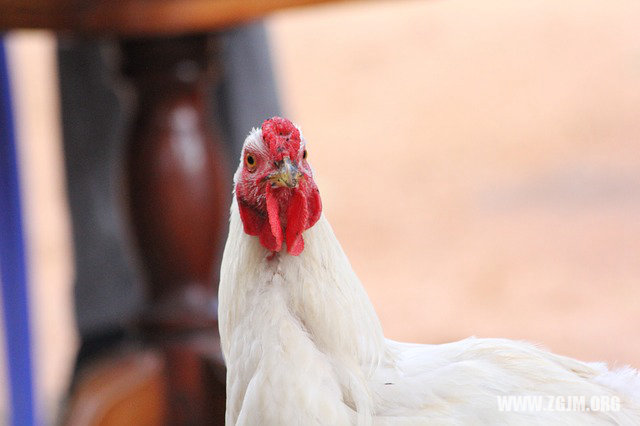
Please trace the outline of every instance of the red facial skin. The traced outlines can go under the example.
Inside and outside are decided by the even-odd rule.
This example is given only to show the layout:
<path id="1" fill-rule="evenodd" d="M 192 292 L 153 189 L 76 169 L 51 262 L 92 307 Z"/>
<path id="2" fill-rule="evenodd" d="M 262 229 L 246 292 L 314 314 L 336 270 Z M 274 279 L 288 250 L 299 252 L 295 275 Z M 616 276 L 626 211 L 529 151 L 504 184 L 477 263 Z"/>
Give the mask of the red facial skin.
<path id="1" fill-rule="evenodd" d="M 288 119 L 274 117 L 262 123 L 262 141 L 265 149 L 253 150 L 248 146 L 243 152 L 243 167 L 235 189 L 240 214 L 246 234 L 258 236 L 262 246 L 274 253 L 281 251 L 283 240 L 286 244 L 288 253 L 295 256 L 299 255 L 304 249 L 303 231 L 314 225 L 320 217 L 322 208 L 319 192 L 313 178 L 311 169 L 303 155 L 301 148 L 301 138 L 298 130 Z M 286 156 L 301 174 L 298 184 L 295 188 L 281 187 L 272 184 L 268 179 L 271 174 L 278 172 L 279 165 Z M 249 165 L 246 161 L 248 154 L 253 158 L 255 164 Z"/>

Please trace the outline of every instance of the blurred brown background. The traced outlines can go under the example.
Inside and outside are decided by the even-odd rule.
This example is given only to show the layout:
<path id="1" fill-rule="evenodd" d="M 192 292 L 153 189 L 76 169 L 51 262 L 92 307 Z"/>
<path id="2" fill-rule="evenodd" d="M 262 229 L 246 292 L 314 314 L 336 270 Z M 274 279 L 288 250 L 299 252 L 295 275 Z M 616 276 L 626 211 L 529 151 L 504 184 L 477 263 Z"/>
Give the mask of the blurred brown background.
<path id="1" fill-rule="evenodd" d="M 640 366 L 640 138 L 640 3 L 634 0 L 505 1 L 439 0 L 435 1 L 359 2 L 301 9 L 270 16 L 268 23 L 281 94 L 288 116 L 303 127 L 326 212 L 379 314 L 388 338 L 438 343 L 476 335 L 531 340 L 567 356 Z M 47 33 L 20 33 L 9 38 L 15 74 L 29 237 L 39 396 L 52 412 L 67 382 L 76 343 L 71 307 L 71 253 L 61 165 L 53 38 Z"/>

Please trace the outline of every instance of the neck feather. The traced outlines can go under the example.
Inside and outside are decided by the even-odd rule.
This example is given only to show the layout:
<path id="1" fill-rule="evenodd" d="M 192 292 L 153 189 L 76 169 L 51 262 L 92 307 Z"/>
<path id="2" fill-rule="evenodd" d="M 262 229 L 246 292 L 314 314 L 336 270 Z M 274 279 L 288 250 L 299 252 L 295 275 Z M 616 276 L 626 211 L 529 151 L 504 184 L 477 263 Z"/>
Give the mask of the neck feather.
<path id="1" fill-rule="evenodd" d="M 230 231 L 223 258 L 220 287 L 220 331 L 224 350 L 229 343 L 236 327 L 265 291 L 281 291 L 284 295 L 284 304 L 272 309 L 285 309 L 298 320 L 319 350 L 346 364 L 357 364 L 369 373 L 378 366 L 384 354 L 384 340 L 381 326 L 369 299 L 333 232 L 331 227 L 323 214 L 314 226 L 304 232 L 305 248 L 299 256 L 288 255 L 284 249 L 271 258 L 269 251 L 260 245 L 257 238 L 244 233 L 235 199 L 231 208 Z M 273 323 L 270 327 L 279 327 Z"/>

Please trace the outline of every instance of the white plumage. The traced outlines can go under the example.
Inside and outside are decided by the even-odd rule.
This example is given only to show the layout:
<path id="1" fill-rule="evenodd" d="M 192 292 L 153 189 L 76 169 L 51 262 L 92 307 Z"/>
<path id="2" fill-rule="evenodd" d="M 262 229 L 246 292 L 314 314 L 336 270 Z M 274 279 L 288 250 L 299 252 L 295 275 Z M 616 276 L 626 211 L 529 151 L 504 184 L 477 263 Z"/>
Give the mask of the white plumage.
<path id="1" fill-rule="evenodd" d="M 227 367 L 227 407 L 226 420 L 228 425 L 382 425 L 445 424 L 449 425 L 552 424 L 572 425 L 603 424 L 640 425 L 640 376 L 630 367 L 609 372 L 604 364 L 586 363 L 553 354 L 528 343 L 503 339 L 467 339 L 453 343 L 438 345 L 404 344 L 385 339 L 375 311 L 324 215 L 304 233 L 304 249 L 297 257 L 282 251 L 274 255 L 260 244 L 258 237 L 245 234 L 235 198 L 231 208 L 230 230 L 223 257 L 219 295 L 219 322 L 222 347 Z M 505 408 L 501 403 L 518 396 L 542 402 L 542 406 Z M 259 148 L 263 142 L 261 130 L 254 128 L 244 145 Z M 570 402 L 584 398 L 585 405 L 562 407 L 563 399 Z M 620 405 L 602 408 L 602 401 L 618 401 Z M 241 179 L 242 159 L 234 181 Z"/>

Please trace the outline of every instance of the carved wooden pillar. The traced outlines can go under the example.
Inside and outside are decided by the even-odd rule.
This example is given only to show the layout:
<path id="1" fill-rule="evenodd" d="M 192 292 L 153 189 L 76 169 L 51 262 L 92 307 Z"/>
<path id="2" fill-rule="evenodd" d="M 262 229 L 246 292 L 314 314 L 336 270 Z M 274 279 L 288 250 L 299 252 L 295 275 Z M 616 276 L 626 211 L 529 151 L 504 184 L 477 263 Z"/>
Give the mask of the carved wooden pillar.
<path id="1" fill-rule="evenodd" d="M 161 348 L 165 356 L 169 398 L 169 424 L 191 425 L 224 423 L 224 368 L 221 357 L 217 329 L 217 288 L 221 248 L 226 235 L 226 223 L 231 184 L 225 169 L 228 164 L 217 129 L 206 112 L 206 93 L 217 82 L 217 63 L 210 64 L 214 55 L 215 40 L 205 36 L 190 36 L 177 38 L 130 39 L 122 42 L 124 74 L 130 78 L 138 92 L 138 110 L 128 145 L 126 179 L 131 228 L 145 275 L 148 305 L 140 321 L 142 336 L 152 346 Z"/>

